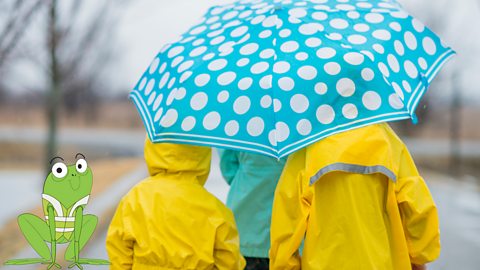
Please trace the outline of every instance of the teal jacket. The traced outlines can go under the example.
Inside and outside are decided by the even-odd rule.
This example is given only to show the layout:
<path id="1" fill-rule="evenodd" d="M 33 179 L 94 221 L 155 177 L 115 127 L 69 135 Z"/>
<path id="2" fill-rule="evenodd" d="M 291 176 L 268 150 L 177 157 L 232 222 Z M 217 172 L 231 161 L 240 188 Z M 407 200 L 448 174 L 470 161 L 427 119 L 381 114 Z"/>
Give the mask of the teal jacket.
<path id="1" fill-rule="evenodd" d="M 222 174 L 225 179 L 230 186 L 230 189 L 227 200 L 227 206 L 233 211 L 240 237 L 240 245 L 241 253 L 247 257 L 253 257 L 268 258 L 268 254 L 270 245 L 270 227 L 272 207 L 275 189 L 279 178 L 282 172 L 286 159 L 282 159 L 278 160 L 274 158 L 261 155 L 230 150 L 220 150 L 220 166 Z"/>

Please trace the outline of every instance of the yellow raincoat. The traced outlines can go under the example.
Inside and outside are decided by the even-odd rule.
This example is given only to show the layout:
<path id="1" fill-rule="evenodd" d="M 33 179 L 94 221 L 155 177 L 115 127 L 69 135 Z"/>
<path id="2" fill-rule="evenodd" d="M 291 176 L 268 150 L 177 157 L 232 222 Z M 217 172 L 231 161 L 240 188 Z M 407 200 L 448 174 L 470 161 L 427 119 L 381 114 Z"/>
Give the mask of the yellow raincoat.
<path id="1" fill-rule="evenodd" d="M 135 269 L 139 270 L 160 269 L 244 269 L 245 262 L 239 251 L 239 238 L 232 212 L 203 187 L 210 170 L 211 148 L 161 143 L 153 145 L 147 138 L 145 146 L 145 159 L 151 176 L 139 183 L 121 200 L 109 228 L 107 236 L 107 251 L 112 264 L 110 269 Z"/>
<path id="2" fill-rule="evenodd" d="M 419 174 L 409 153 L 405 146 L 387 124 L 377 124 L 337 134 L 322 140 L 290 156 L 276 189 L 272 217 L 270 261 L 270 269 L 307 269 L 404 270 L 411 269 L 411 264 L 421 265 L 435 260 L 439 255 L 440 250 L 438 217 L 436 207 L 427 186 Z M 298 248 L 304 238 L 304 246 L 302 257 L 298 252 Z"/>

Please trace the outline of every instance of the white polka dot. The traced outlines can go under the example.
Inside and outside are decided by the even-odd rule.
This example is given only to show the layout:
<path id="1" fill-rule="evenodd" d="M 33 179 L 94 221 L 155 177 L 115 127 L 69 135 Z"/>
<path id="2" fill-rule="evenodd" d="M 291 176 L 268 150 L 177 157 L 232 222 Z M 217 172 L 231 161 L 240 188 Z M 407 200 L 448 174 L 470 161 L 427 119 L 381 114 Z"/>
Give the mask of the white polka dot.
<path id="1" fill-rule="evenodd" d="M 246 113 L 250 108 L 251 103 L 249 98 L 246 96 L 239 96 L 235 101 L 233 105 L 233 108 L 236 114 L 242 115 Z"/>
<path id="2" fill-rule="evenodd" d="M 211 32 L 206 35 L 211 38 L 214 37 L 218 36 L 224 32 L 226 28 L 224 25 L 224 28 L 213 31 L 211 31 Z"/>
<path id="3" fill-rule="evenodd" d="M 334 62 L 330 62 L 326 64 L 325 63 L 324 69 L 326 73 L 333 76 L 339 74 L 341 70 L 341 66 L 338 63 Z"/>
<path id="4" fill-rule="evenodd" d="M 355 92 L 356 87 L 354 81 L 348 78 L 343 78 L 337 81 L 336 87 L 337 91 L 341 96 L 346 97 L 352 96 Z"/>
<path id="5" fill-rule="evenodd" d="M 405 51 L 404 48 L 403 44 L 399 41 L 397 39 L 394 43 L 394 47 L 397 54 L 401 56 L 403 56 Z"/>
<path id="6" fill-rule="evenodd" d="M 225 36 L 220 36 L 216 37 L 210 41 L 210 45 L 217 45 L 221 43 L 226 39 Z"/>
<path id="7" fill-rule="evenodd" d="M 391 29 L 395 31 L 400 32 L 402 28 L 400 24 L 397 22 L 393 22 L 389 24 L 389 26 Z"/>
<path id="8" fill-rule="evenodd" d="M 425 37 L 422 42 L 423 47 L 426 53 L 430 55 L 434 55 L 436 52 L 436 46 L 433 40 L 429 37 Z"/>
<path id="9" fill-rule="evenodd" d="M 229 98 L 229 92 L 225 90 L 224 90 L 220 92 L 219 93 L 217 97 L 217 101 L 220 103 L 225 103 Z"/>
<path id="10" fill-rule="evenodd" d="M 389 40 L 391 39 L 391 35 L 389 31 L 381 29 L 382 30 L 375 30 L 372 34 L 372 36 L 378 39 L 383 40 Z"/>
<path id="11" fill-rule="evenodd" d="M 380 44 L 376 44 L 372 45 L 372 48 L 378 53 L 383 54 L 385 51 L 384 47 Z"/>
<path id="12" fill-rule="evenodd" d="M 349 25 L 347 21 L 343 19 L 342 19 L 337 18 L 330 21 L 330 25 L 334 28 L 339 29 L 344 29 L 348 27 Z"/>
<path id="13" fill-rule="evenodd" d="M 296 52 L 295 58 L 300 61 L 304 61 L 304 60 L 308 59 L 308 54 L 304 52 L 298 52 L 297 54 Z"/>
<path id="14" fill-rule="evenodd" d="M 205 42 L 205 39 L 201 38 L 202 39 L 198 39 L 193 42 L 192 45 L 197 46 Z"/>
<path id="15" fill-rule="evenodd" d="M 293 89 L 295 85 L 295 83 L 293 79 L 289 77 L 283 77 L 278 80 L 278 84 L 280 88 L 281 89 L 285 91 L 289 91 Z"/>
<path id="16" fill-rule="evenodd" d="M 273 102 L 274 112 L 277 112 L 281 110 L 282 106 L 282 104 L 280 100 L 278 99 L 274 99 Z"/>
<path id="17" fill-rule="evenodd" d="M 174 109 L 169 109 L 166 113 L 162 118 L 160 122 L 160 125 L 163 127 L 167 128 L 173 126 L 176 122 L 178 118 L 178 114 L 176 110 Z"/>
<path id="18" fill-rule="evenodd" d="M 409 83 L 407 82 L 409 81 L 404 80 L 403 82 L 402 80 L 402 85 L 404 90 L 408 93 L 409 93 L 413 90 L 412 89 Z"/>
<path id="19" fill-rule="evenodd" d="M 210 75 L 206 74 L 201 74 L 196 76 L 194 81 L 196 85 L 196 86 L 201 87 L 205 86 L 210 80 Z"/>
<path id="20" fill-rule="evenodd" d="M 378 65 L 378 69 L 379 68 L 381 73 L 386 77 L 389 77 L 390 76 L 390 72 L 388 68 L 384 63 L 380 62 Z"/>
<path id="21" fill-rule="evenodd" d="M 312 126 L 309 120 L 305 119 L 300 119 L 302 120 L 299 120 L 296 126 L 297 132 L 301 135 L 305 136 L 310 134 L 312 129 Z"/>
<path id="22" fill-rule="evenodd" d="M 420 33 L 424 31 L 425 27 L 425 25 L 421 22 L 418 20 L 414 18 L 412 21 L 412 24 L 415 30 Z"/>
<path id="23" fill-rule="evenodd" d="M 383 22 L 384 18 L 384 16 L 378 13 L 369 13 L 365 16 L 365 20 L 370 23 L 379 23 Z"/>
<path id="24" fill-rule="evenodd" d="M 229 12 L 224 15 L 223 15 L 222 19 L 225 20 L 229 20 L 237 16 L 239 12 L 237 11 L 231 11 Z"/>
<path id="25" fill-rule="evenodd" d="M 272 103 L 272 99 L 271 96 L 267 95 L 265 95 L 261 98 L 260 103 L 260 104 L 263 108 L 267 108 L 270 107 Z"/>
<path id="26" fill-rule="evenodd" d="M 208 97 L 206 93 L 202 92 L 198 92 L 192 96 L 190 103 L 190 106 L 192 109 L 197 111 L 203 109 L 206 105 L 208 101 Z"/>
<path id="27" fill-rule="evenodd" d="M 260 51 L 260 56 L 261 58 L 266 59 L 270 58 L 275 55 L 275 51 L 272 49 L 266 49 L 261 52 Z"/>
<path id="28" fill-rule="evenodd" d="M 392 82 L 392 86 L 394 89 L 394 90 L 399 97 L 403 100 L 404 98 L 404 94 L 401 88 L 396 82 Z"/>
<path id="29" fill-rule="evenodd" d="M 316 23 L 305 23 L 307 24 L 302 24 L 300 25 L 298 30 L 301 34 L 306 35 L 311 35 L 315 34 L 319 31 L 321 31 L 325 28 L 320 24 Z"/>
<path id="30" fill-rule="evenodd" d="M 181 73 L 186 70 L 190 68 L 192 65 L 193 67 L 194 61 L 190 60 L 189 60 L 187 61 L 186 61 L 179 65 L 178 69 L 176 70 L 180 73 Z"/>
<path id="31" fill-rule="evenodd" d="M 356 11 L 351 11 L 347 12 L 347 17 L 351 19 L 358 19 L 360 17 L 360 13 Z"/>
<path id="32" fill-rule="evenodd" d="M 319 106 L 316 112 L 316 116 L 318 121 L 323 124 L 328 124 L 332 123 L 335 117 L 335 113 L 333 109 L 330 105 L 323 105 Z"/>
<path id="33" fill-rule="evenodd" d="M 282 74 L 288 72 L 290 68 L 290 64 L 288 62 L 284 61 L 278 61 L 280 62 L 276 62 L 273 67 L 273 72 L 280 74 Z"/>
<path id="34" fill-rule="evenodd" d="M 152 92 L 149 97 L 147 103 L 149 106 L 153 104 L 152 103 L 154 102 L 156 96 L 156 92 Z"/>
<path id="35" fill-rule="evenodd" d="M 328 47 L 325 47 L 318 49 L 316 53 L 317 57 L 318 57 L 322 59 L 328 59 L 334 57 L 336 55 L 336 51 L 332 48 Z"/>
<path id="36" fill-rule="evenodd" d="M 279 36 L 283 38 L 286 38 L 290 36 L 291 34 L 291 30 L 287 29 L 283 29 L 279 32 Z"/>
<path id="37" fill-rule="evenodd" d="M 215 71 L 223 69 L 227 64 L 228 62 L 224 59 L 217 59 L 213 61 L 208 65 L 208 69 L 212 71 Z"/>
<path id="38" fill-rule="evenodd" d="M 270 89 L 272 86 L 272 75 L 266 75 L 260 79 L 259 84 L 262 89 Z"/>
<path id="39" fill-rule="evenodd" d="M 294 94 L 290 100 L 290 105 L 292 110 L 297 113 L 302 113 L 306 111 L 308 109 L 309 105 L 309 101 L 306 96 L 305 96 L 302 94 Z"/>
<path id="40" fill-rule="evenodd" d="M 142 80 L 141 80 L 139 85 L 137 89 L 140 91 L 142 91 L 145 87 L 147 82 L 147 78 L 145 77 L 143 77 Z"/>
<path id="41" fill-rule="evenodd" d="M 360 2 L 356 4 L 357 6 L 357 7 L 361 8 L 368 9 L 372 8 L 372 4 L 367 2 Z"/>
<path id="42" fill-rule="evenodd" d="M 167 84 L 170 74 L 171 73 L 168 72 L 164 73 L 164 74 L 160 80 L 159 84 L 159 88 L 161 89 Z"/>
<path id="43" fill-rule="evenodd" d="M 360 53 L 355 52 L 351 52 L 344 55 L 344 60 L 348 63 L 352 65 L 361 65 L 364 61 L 364 55 Z"/>
<path id="44" fill-rule="evenodd" d="M 339 33 L 329 33 L 331 34 L 327 34 L 326 37 L 331 40 L 338 41 L 342 40 L 343 38 L 343 36 Z"/>
<path id="45" fill-rule="evenodd" d="M 364 50 L 362 50 L 361 53 L 366 56 L 372 61 L 376 60 L 375 59 L 375 58 L 372 52 Z"/>
<path id="46" fill-rule="evenodd" d="M 316 83 L 314 88 L 316 93 L 320 95 L 324 95 L 327 92 L 328 88 L 326 84 L 322 82 L 318 82 L 320 83 Z"/>
<path id="47" fill-rule="evenodd" d="M 283 122 L 277 122 L 275 126 L 276 130 L 276 138 L 277 142 L 282 142 L 288 139 L 290 132 L 289 128 L 287 124 Z"/>
<path id="48" fill-rule="evenodd" d="M 179 64 L 184 60 L 184 57 L 182 56 L 178 56 L 171 62 L 171 66 L 174 67 L 175 67 Z"/>
<path id="49" fill-rule="evenodd" d="M 355 24 L 354 26 L 354 30 L 358 32 L 366 32 L 370 30 L 370 26 L 366 24 L 361 23 L 359 24 Z"/>
<path id="50" fill-rule="evenodd" d="M 217 77 L 217 83 L 220 85 L 224 86 L 228 85 L 234 81 L 236 77 L 236 73 L 232 72 L 233 71 L 229 71 L 223 73 Z"/>
<path id="51" fill-rule="evenodd" d="M 428 67 L 426 60 L 422 57 L 421 56 L 418 60 L 418 63 L 420 67 L 424 70 L 426 70 Z"/>
<path id="52" fill-rule="evenodd" d="M 160 108 L 156 113 L 154 117 L 154 121 L 156 122 L 162 117 L 163 113 L 163 108 Z"/>
<path id="53" fill-rule="evenodd" d="M 255 74 L 259 74 L 264 72 L 269 68 L 269 64 L 266 62 L 259 62 L 255 64 L 250 68 L 251 73 Z"/>
<path id="54" fill-rule="evenodd" d="M 173 84 L 175 83 L 176 79 L 175 77 L 172 77 L 169 82 L 167 87 L 168 89 L 172 88 Z"/>
<path id="55" fill-rule="evenodd" d="M 184 72 L 181 76 L 179 82 L 182 83 L 188 79 L 193 73 L 190 71 L 186 71 L 188 72 Z"/>
<path id="56" fill-rule="evenodd" d="M 240 54 L 244 55 L 248 55 L 252 54 L 258 50 L 259 46 L 258 44 L 254 43 L 250 43 L 245 45 L 240 49 Z"/>
<path id="57" fill-rule="evenodd" d="M 186 95 L 186 89 L 183 87 L 179 87 L 181 88 L 178 88 L 176 92 L 175 99 L 180 100 L 182 100 Z"/>
<path id="58" fill-rule="evenodd" d="M 402 109 L 404 106 L 403 102 L 397 94 L 391 94 L 389 97 L 389 102 L 390 106 L 394 109 Z"/>
<path id="59" fill-rule="evenodd" d="M 182 130 L 186 131 L 190 131 L 191 130 L 195 127 L 196 121 L 196 119 L 192 116 L 187 116 L 182 122 L 181 126 Z"/>
<path id="60" fill-rule="evenodd" d="M 240 14 L 239 14 L 238 18 L 245 18 L 251 15 L 253 12 L 252 10 L 245 10 L 247 11 L 244 11 Z"/>
<path id="61" fill-rule="evenodd" d="M 239 130 L 239 126 L 238 122 L 234 120 L 231 120 L 227 122 L 225 126 L 225 133 L 229 136 L 233 136 L 237 134 Z"/>
<path id="62" fill-rule="evenodd" d="M 299 48 L 299 44 L 295 41 L 288 41 L 284 43 L 283 43 L 280 48 L 281 51 L 286 53 L 290 53 L 295 51 Z"/>
<path id="63" fill-rule="evenodd" d="M 155 84 L 155 79 L 150 79 L 148 82 L 148 83 L 145 89 L 145 94 L 146 96 L 150 94 L 150 93 L 153 89 Z"/>
<path id="64" fill-rule="evenodd" d="M 322 43 L 322 42 L 319 38 L 313 37 L 309 38 L 305 41 L 305 43 L 308 47 L 312 47 L 312 48 L 320 46 Z"/>
<path id="65" fill-rule="evenodd" d="M 217 128 L 220 123 L 221 119 L 221 117 L 219 113 L 214 111 L 215 112 L 211 112 L 206 115 L 203 120 L 203 125 L 206 130 L 212 130 L 216 128 Z"/>
<path id="66" fill-rule="evenodd" d="M 155 58 L 152 62 L 149 68 L 149 73 L 152 74 L 156 71 L 158 67 L 160 62 L 159 58 Z"/>
<path id="67" fill-rule="evenodd" d="M 407 31 L 406 33 L 405 31 L 404 37 L 405 43 L 410 50 L 415 50 L 417 47 L 417 42 L 416 38 L 411 32 Z"/>
<path id="68" fill-rule="evenodd" d="M 250 119 L 247 124 L 247 130 L 248 134 L 254 137 L 256 137 L 262 134 L 264 130 L 264 122 L 262 118 L 258 117 L 254 117 Z"/>
<path id="69" fill-rule="evenodd" d="M 399 11 L 395 11 L 390 13 L 391 16 L 396 17 L 394 18 L 404 19 L 408 18 L 409 14 L 402 10 Z"/>
<path id="70" fill-rule="evenodd" d="M 270 27 L 275 26 L 277 22 L 279 19 L 277 15 L 272 15 L 268 17 L 264 20 L 263 19 L 262 26 L 264 27 L 268 27 L 266 28 Z"/>
<path id="71" fill-rule="evenodd" d="M 407 74 L 410 78 L 415 79 L 418 77 L 418 71 L 414 64 L 410 61 L 409 60 L 405 61 L 404 65 L 405 71 L 406 69 Z"/>
<path id="72" fill-rule="evenodd" d="M 307 14 L 306 10 L 302 8 L 293 8 L 295 9 L 290 9 L 288 12 L 289 15 L 292 16 L 299 18 L 305 17 Z"/>
<path id="73" fill-rule="evenodd" d="M 206 30 L 206 26 L 204 25 L 197 27 L 191 30 L 190 33 L 191 35 L 195 35 L 200 33 Z"/>
<path id="74" fill-rule="evenodd" d="M 327 19 L 328 17 L 328 15 L 326 13 L 322 12 L 315 12 L 312 14 L 312 18 L 316 20 L 322 21 Z"/>
<path id="75" fill-rule="evenodd" d="M 347 38 L 350 43 L 358 45 L 363 44 L 367 42 L 367 40 L 364 36 L 356 34 L 352 35 L 351 35 Z"/>
<path id="76" fill-rule="evenodd" d="M 207 48 L 206 46 L 202 46 L 198 47 L 192 50 L 189 55 L 192 57 L 195 57 L 200 55 L 206 52 Z"/>
<path id="77" fill-rule="evenodd" d="M 271 130 L 268 135 L 268 137 L 269 141 L 272 146 L 277 146 L 277 142 L 276 139 L 277 135 L 276 134 L 276 130 Z"/>
<path id="78" fill-rule="evenodd" d="M 387 57 L 388 64 L 390 68 L 393 72 L 398 73 L 400 69 L 399 63 L 397 59 L 393 54 L 389 54 Z"/>
<path id="79" fill-rule="evenodd" d="M 377 110 L 381 105 L 381 97 L 376 92 L 372 91 L 369 91 L 365 92 L 362 98 L 362 102 L 366 109 L 367 108 L 369 110 Z"/>
<path id="80" fill-rule="evenodd" d="M 271 36 L 272 35 L 272 31 L 270 30 L 265 30 L 261 32 L 260 31 L 259 37 L 262 38 L 266 38 Z"/>
<path id="81" fill-rule="evenodd" d="M 358 111 L 357 107 L 353 104 L 351 103 L 347 103 L 349 104 L 345 104 L 342 108 L 342 113 L 345 118 L 350 119 L 355 119 L 358 115 Z"/>
<path id="82" fill-rule="evenodd" d="M 163 99 L 163 94 L 159 94 L 161 95 L 158 95 L 153 105 L 153 111 L 159 110 L 158 109 Z"/>
<path id="83" fill-rule="evenodd" d="M 303 66 L 298 69 L 297 73 L 299 77 L 305 80 L 310 80 L 314 79 L 317 75 L 317 70 L 315 67 L 311 66 Z"/>
<path id="84" fill-rule="evenodd" d="M 248 58 L 242 58 L 237 61 L 237 66 L 242 67 L 247 65 L 250 61 Z"/>
<path id="85" fill-rule="evenodd" d="M 184 47 L 182 46 L 178 46 L 171 48 L 168 53 L 167 56 L 170 58 L 172 58 L 176 56 L 184 51 Z"/>

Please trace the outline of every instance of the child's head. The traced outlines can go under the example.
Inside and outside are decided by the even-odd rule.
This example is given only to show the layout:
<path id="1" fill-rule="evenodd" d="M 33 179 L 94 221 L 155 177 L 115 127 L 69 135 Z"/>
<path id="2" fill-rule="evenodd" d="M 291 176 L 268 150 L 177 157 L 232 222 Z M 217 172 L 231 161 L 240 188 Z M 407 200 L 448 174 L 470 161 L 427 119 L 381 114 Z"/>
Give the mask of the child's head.
<path id="1" fill-rule="evenodd" d="M 193 177 L 196 176 L 201 184 L 204 184 L 209 174 L 211 159 L 211 148 L 205 147 L 182 144 L 160 143 L 152 143 L 147 137 L 145 142 L 144 155 L 150 175 L 154 176 L 160 172 L 164 172 L 173 174 L 180 173 L 191 173 Z"/>

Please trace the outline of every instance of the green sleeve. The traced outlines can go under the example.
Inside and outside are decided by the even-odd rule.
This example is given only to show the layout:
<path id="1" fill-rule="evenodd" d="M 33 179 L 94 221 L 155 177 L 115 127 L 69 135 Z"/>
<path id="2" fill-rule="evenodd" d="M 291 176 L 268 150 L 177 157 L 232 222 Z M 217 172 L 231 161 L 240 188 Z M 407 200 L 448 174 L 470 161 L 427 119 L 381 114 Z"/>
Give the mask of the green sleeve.
<path id="1" fill-rule="evenodd" d="M 239 168 L 238 152 L 233 150 L 219 150 L 220 160 L 220 169 L 223 176 L 227 183 L 230 185 L 235 177 Z"/>

